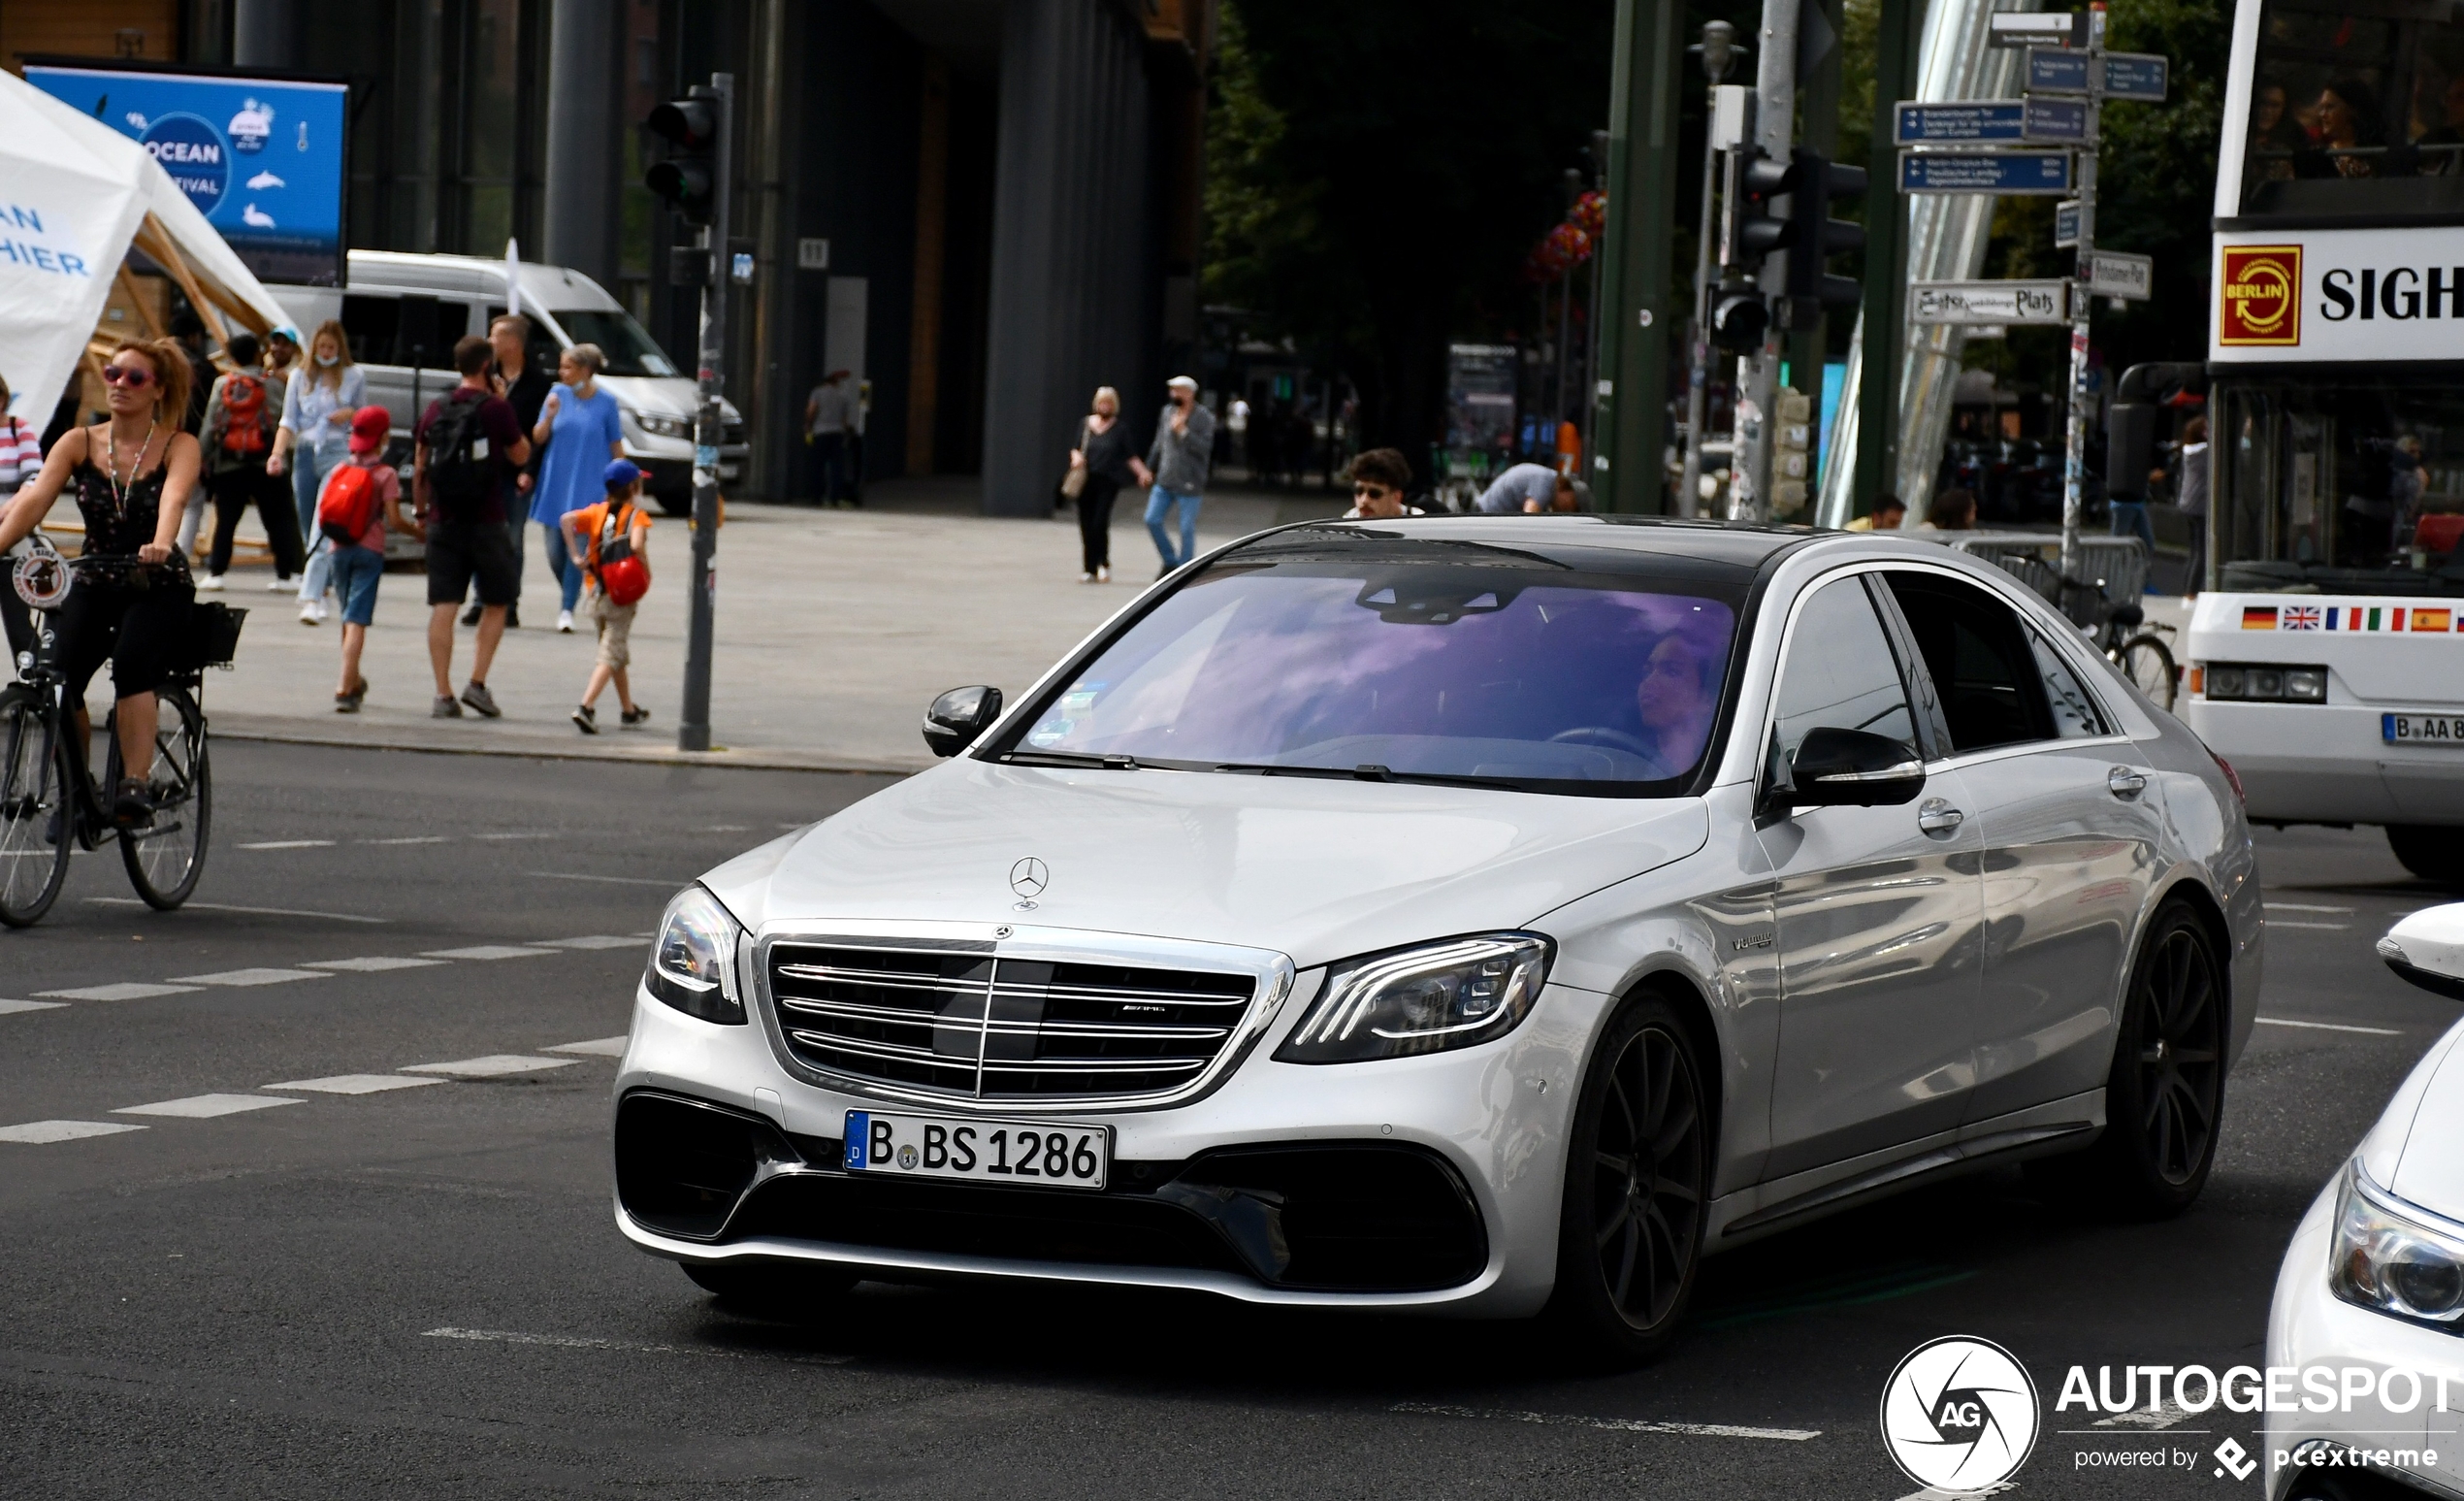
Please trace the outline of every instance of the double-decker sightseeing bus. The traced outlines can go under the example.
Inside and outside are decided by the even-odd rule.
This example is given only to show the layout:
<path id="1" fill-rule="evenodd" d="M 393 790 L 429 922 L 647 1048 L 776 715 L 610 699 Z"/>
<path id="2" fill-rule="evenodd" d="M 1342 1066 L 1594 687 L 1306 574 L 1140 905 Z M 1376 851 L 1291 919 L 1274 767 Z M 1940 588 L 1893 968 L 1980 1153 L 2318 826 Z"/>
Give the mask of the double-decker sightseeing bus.
<path id="1" fill-rule="evenodd" d="M 2238 0 L 2216 196 L 2210 370 L 2211 564 L 2187 640 L 2186 719 L 2239 772 L 2254 821 L 2384 826 L 2394 853 L 2418 877 L 2464 883 L 2464 5 L 2455 0 Z"/>

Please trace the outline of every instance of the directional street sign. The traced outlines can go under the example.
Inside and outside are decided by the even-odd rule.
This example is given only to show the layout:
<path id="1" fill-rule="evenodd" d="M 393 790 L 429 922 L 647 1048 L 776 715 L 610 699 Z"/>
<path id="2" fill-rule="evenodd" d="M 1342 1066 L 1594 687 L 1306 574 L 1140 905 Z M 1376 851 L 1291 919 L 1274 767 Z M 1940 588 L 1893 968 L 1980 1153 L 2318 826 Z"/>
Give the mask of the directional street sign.
<path id="1" fill-rule="evenodd" d="M 2055 220 L 2055 245 L 2059 248 L 2076 247 L 2080 238 L 2081 205 L 2078 200 L 2068 200 L 2057 205 Z"/>
<path id="2" fill-rule="evenodd" d="M 2037 47 L 2027 51 L 2026 87 L 2029 90 L 2062 93 L 2087 93 L 2090 87 L 2090 60 L 2087 54 Z"/>
<path id="3" fill-rule="evenodd" d="M 2067 282 L 2059 279 L 1985 281 L 1918 281 L 1910 284 L 1909 318 L 1918 324 L 1979 325 L 2044 325 L 2064 323 L 2068 316 Z"/>
<path id="4" fill-rule="evenodd" d="M 2161 102 L 2167 95 L 2168 62 L 2161 55 L 2112 52 L 2104 54 L 2105 75 L 2104 91 L 2111 98 L 2155 102 Z M 2026 89 L 2037 92 L 2083 94 L 2090 91 L 2090 59 L 2086 53 L 2038 46 L 2027 50 Z"/>
<path id="5" fill-rule="evenodd" d="M 1901 102 L 1895 109 L 1895 144 L 1902 146 L 1929 145 L 1981 145 L 2085 141 L 2087 133 L 2087 104 L 2079 99 L 2032 98 L 2024 101 Z"/>
<path id="6" fill-rule="evenodd" d="M 1989 17 L 1989 44 L 1995 48 L 2047 47 L 2084 47 L 2086 43 L 2087 17 L 2084 12 L 1996 12 Z"/>
<path id="7" fill-rule="evenodd" d="M 2061 195 L 2071 191 L 2071 155 L 2068 151 L 1923 152 L 1900 151 L 1897 190 L 1903 193 L 1981 193 L 2002 195 Z"/>
<path id="8" fill-rule="evenodd" d="M 2092 294 L 2133 300 L 2148 300 L 2152 292 L 2153 265 L 2151 256 L 2097 249 L 2089 252 L 2084 270 L 2088 288 Z"/>

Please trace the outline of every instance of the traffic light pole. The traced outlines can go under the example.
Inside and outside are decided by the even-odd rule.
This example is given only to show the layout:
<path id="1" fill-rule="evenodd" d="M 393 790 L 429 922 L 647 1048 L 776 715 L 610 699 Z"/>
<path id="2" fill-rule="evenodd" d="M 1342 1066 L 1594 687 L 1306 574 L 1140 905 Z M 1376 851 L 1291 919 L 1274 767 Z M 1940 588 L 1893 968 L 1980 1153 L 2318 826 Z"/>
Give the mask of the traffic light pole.
<path id="1" fill-rule="evenodd" d="M 2086 137 L 2074 153 L 2078 227 L 2075 275 L 2070 290 L 2070 385 L 2066 425 L 2060 564 L 2064 578 L 2078 578 L 2088 422 L 2090 321 L 2093 299 L 2089 289 L 2094 245 L 2097 161 L 2099 153 L 2101 105 L 2105 94 L 2105 9 L 2094 4 L 2088 14 Z"/>
<path id="2" fill-rule="evenodd" d="M 1669 294 L 1672 254 L 1668 223 L 1674 211 L 1681 7 L 1641 0 L 1617 0 L 1610 114 L 1609 175 L 1598 332 L 1602 360 L 1593 392 L 1596 447 L 1590 461 L 1596 501 L 1602 510 L 1657 514 L 1663 510 Z"/>
<path id="3" fill-rule="evenodd" d="M 725 431 L 722 406 L 731 176 L 730 155 L 733 75 L 718 72 L 708 85 L 717 107 L 710 222 L 699 229 L 697 261 L 703 275 L 700 295 L 697 370 L 697 401 L 693 472 L 693 571 L 683 707 L 678 735 L 679 750 L 705 751 L 711 748 L 710 709 L 716 580 L 715 551 L 719 520 L 718 465 Z"/>
<path id="4" fill-rule="evenodd" d="M 1738 396 L 1733 441 L 1730 520 L 1762 521 L 1770 517 L 1771 451 L 1779 370 L 1789 334 L 1774 318 L 1766 329 L 1759 349 L 1740 360 Z M 1793 142 L 1796 108 L 1797 32 L 1799 0 L 1765 0 L 1759 38 L 1754 144 L 1761 155 L 1774 162 L 1788 162 Z M 1785 297 L 1785 249 L 1766 255 L 1759 283 L 1767 298 Z"/>
<path id="5" fill-rule="evenodd" d="M 1681 475 L 1673 512 L 1688 519 L 1699 515 L 1711 345 L 1710 316 L 1716 261 L 1713 250 L 1716 181 L 1720 156 L 1713 120 L 1719 91 L 1735 61 L 1734 27 L 1724 19 L 1705 22 L 1698 49 L 1707 80 L 1704 146 L 1693 318 L 1690 329 L 1688 404 Z"/>

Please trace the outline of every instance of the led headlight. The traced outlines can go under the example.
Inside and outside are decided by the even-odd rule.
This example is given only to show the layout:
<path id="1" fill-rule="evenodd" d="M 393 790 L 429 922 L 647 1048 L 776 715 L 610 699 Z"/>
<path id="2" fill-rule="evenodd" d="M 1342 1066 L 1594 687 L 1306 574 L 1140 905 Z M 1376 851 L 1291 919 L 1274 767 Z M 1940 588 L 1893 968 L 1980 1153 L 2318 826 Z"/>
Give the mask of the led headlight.
<path id="1" fill-rule="evenodd" d="M 2371 1182 L 2356 1158 L 2348 1168 L 2340 1191 L 2330 1271 L 2331 1289 L 2343 1300 L 2396 1318 L 2464 1334 L 2464 1227 L 2411 1206 Z"/>
<path id="2" fill-rule="evenodd" d="M 659 413 L 644 412 L 639 415 L 639 424 L 646 433 L 657 437 L 674 439 L 692 437 L 693 419 Z"/>
<path id="3" fill-rule="evenodd" d="M 666 907 L 644 977 L 645 986 L 656 998 L 687 1014 L 714 1023 L 741 1026 L 746 1020 L 735 974 L 735 958 L 742 928 L 707 890 L 696 885 L 680 893 Z"/>
<path id="4" fill-rule="evenodd" d="M 1304 1063 L 1344 1062 L 1421 1054 L 1484 1043 L 1515 1028 L 1536 1002 L 1553 955 L 1551 941 L 1536 934 L 1506 932 L 1464 937 L 1346 961 L 1332 968 L 1320 995 L 1275 1057 L 1281 1061 Z"/>

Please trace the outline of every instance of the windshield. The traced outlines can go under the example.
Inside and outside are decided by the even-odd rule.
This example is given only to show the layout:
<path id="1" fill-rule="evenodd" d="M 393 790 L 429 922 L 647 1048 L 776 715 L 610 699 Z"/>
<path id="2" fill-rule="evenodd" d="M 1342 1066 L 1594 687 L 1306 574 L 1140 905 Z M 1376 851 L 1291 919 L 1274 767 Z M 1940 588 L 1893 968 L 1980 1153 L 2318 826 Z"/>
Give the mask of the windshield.
<path id="1" fill-rule="evenodd" d="M 1592 571 L 1513 549 L 1392 540 L 1341 548 L 1237 554 L 1212 565 L 1122 634 L 1035 715 L 1010 759 L 1130 757 L 1143 764 L 1187 767 L 1471 780 L 1549 792 L 1670 792 L 1700 765 L 1712 735 L 1735 627 L 1737 593 L 1698 579 Z"/>
<path id="2" fill-rule="evenodd" d="M 2376 218 L 2449 213 L 2464 208 L 2464 26 L 2451 0 L 2266 0 L 2262 14 L 2247 128 L 2242 212 L 2246 214 L 2365 215 Z"/>
<path id="3" fill-rule="evenodd" d="M 2349 594 L 2464 594 L 2464 385 L 2427 380 L 2323 381 L 2304 379 L 2221 383 L 2214 401 L 2222 446 L 2218 454 L 2215 529 L 2221 584 L 2227 590 L 2288 590 Z"/>
<path id="4" fill-rule="evenodd" d="M 549 314 L 576 343 L 596 343 L 607 357 L 604 374 L 622 376 L 673 376 L 679 372 L 650 335 L 628 313 L 621 310 L 552 310 Z"/>

